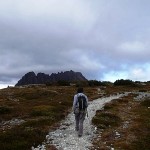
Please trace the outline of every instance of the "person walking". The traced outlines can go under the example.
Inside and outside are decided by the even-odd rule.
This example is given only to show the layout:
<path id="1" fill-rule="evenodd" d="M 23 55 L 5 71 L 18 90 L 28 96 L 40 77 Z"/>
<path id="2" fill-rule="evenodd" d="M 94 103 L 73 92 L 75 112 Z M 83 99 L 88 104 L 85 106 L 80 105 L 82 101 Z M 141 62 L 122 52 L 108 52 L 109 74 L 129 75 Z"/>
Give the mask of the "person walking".
<path id="1" fill-rule="evenodd" d="M 77 90 L 77 94 L 74 95 L 73 105 L 73 109 L 75 116 L 75 130 L 78 131 L 78 135 L 80 138 L 83 134 L 83 122 L 84 122 L 87 111 L 88 104 L 88 100 L 87 96 L 83 93 L 83 88 L 78 88 Z"/>

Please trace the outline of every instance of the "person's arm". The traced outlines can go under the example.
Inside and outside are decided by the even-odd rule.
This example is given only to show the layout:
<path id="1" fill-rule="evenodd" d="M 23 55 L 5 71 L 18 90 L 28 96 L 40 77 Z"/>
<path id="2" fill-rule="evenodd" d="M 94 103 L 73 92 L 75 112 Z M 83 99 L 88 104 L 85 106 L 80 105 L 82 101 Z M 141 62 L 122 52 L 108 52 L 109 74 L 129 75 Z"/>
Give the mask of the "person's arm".
<path id="1" fill-rule="evenodd" d="M 85 96 L 87 104 L 87 108 L 88 106 L 88 98 L 85 94 Z"/>
<path id="2" fill-rule="evenodd" d="M 74 111 L 76 106 L 77 100 L 77 95 L 74 96 L 73 105 L 73 109 Z"/>

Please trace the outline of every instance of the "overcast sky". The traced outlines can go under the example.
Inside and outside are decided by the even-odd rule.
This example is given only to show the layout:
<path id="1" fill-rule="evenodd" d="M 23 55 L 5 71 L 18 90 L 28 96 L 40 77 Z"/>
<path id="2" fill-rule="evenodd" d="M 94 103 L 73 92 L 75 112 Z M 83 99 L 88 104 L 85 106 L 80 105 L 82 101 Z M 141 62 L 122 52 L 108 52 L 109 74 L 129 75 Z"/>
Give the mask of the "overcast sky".
<path id="1" fill-rule="evenodd" d="M 62 0 L 0 0 L 0 83 L 1 87 L 5 85 L 14 85 L 26 73 L 30 71 L 47 73 L 48 74 L 72 70 L 76 72 L 80 72 L 89 80 L 111 81 L 113 82 L 118 79 L 128 79 L 140 81 L 150 81 L 150 20 L 150 0 Z"/>

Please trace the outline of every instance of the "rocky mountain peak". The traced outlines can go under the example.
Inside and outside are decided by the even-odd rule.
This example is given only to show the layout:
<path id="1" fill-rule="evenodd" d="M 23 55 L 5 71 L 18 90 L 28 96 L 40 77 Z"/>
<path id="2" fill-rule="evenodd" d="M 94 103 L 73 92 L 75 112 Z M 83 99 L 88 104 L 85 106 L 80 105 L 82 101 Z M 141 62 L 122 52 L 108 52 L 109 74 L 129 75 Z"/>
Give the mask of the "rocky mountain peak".
<path id="1" fill-rule="evenodd" d="M 36 75 L 33 71 L 31 72 L 26 73 L 18 82 L 16 85 L 17 86 L 23 85 L 34 84 L 44 84 L 49 82 L 50 83 L 56 82 L 61 80 L 66 81 L 72 82 L 73 81 L 86 81 L 87 79 L 83 76 L 81 72 L 75 72 L 71 70 L 69 71 L 54 73 L 53 73 L 50 75 L 43 73 L 39 73 Z"/>

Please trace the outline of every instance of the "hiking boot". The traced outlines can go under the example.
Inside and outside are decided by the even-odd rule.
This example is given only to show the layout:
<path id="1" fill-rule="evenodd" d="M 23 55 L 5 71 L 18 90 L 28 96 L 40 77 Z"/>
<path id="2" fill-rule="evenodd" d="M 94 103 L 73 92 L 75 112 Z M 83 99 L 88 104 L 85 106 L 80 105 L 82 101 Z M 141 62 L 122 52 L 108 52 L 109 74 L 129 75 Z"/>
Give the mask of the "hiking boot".
<path id="1" fill-rule="evenodd" d="M 75 128 L 75 131 L 79 131 L 79 128 Z"/>
<path id="2" fill-rule="evenodd" d="M 82 135 L 78 135 L 78 137 L 82 137 Z"/>

